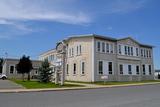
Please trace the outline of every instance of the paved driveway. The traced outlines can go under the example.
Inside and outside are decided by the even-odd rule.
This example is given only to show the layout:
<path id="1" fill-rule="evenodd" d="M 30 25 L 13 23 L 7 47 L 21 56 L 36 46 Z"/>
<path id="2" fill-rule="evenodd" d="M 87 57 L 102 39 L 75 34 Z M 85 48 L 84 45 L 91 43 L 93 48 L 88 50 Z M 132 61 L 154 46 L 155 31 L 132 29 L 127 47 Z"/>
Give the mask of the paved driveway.
<path id="1" fill-rule="evenodd" d="M 7 80 L 0 80 L 0 90 L 3 89 L 19 89 L 23 88 L 23 87 L 11 81 Z"/>

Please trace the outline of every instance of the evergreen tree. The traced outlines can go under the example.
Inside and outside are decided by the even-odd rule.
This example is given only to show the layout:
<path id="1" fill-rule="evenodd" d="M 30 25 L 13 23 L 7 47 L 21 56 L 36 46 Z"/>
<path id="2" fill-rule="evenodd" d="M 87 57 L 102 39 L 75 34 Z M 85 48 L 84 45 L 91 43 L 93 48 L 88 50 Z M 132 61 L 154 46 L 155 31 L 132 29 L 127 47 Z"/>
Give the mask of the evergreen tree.
<path id="1" fill-rule="evenodd" d="M 39 67 L 40 76 L 39 80 L 40 78 L 40 82 L 45 82 L 46 83 L 50 81 L 51 77 L 53 72 L 52 73 L 52 68 L 50 68 L 50 64 L 49 64 L 48 60 L 44 60 L 44 62 L 42 62 L 42 64 L 40 68 Z"/>

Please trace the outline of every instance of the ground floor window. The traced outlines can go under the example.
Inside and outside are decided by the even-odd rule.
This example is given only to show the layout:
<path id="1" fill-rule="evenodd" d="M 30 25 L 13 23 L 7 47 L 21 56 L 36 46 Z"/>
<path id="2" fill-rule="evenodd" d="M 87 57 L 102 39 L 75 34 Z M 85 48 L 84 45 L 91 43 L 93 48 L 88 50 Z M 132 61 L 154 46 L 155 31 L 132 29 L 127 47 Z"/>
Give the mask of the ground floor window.
<path id="1" fill-rule="evenodd" d="M 143 76 L 144 75 L 146 74 L 145 68 L 145 65 L 142 65 Z"/>
<path id="2" fill-rule="evenodd" d="M 112 74 L 112 62 L 108 62 L 108 68 L 109 74 Z"/>
<path id="3" fill-rule="evenodd" d="M 14 66 L 10 66 L 10 74 L 13 74 L 14 72 L 14 68 L 15 70 Z"/>
<path id="4" fill-rule="evenodd" d="M 103 61 L 99 61 L 98 66 L 99 74 L 103 74 Z"/>
<path id="5" fill-rule="evenodd" d="M 69 74 L 69 65 L 67 63 L 66 70 L 66 74 Z"/>
<path id="6" fill-rule="evenodd" d="M 132 75 L 130 74 L 132 74 L 132 66 L 130 65 L 128 65 L 128 74 Z"/>
<path id="7" fill-rule="evenodd" d="M 121 63 L 119 66 L 120 74 L 123 74 L 123 65 Z"/>
<path id="8" fill-rule="evenodd" d="M 85 62 L 81 62 L 81 74 L 85 74 Z"/>
<path id="9" fill-rule="evenodd" d="M 76 74 L 76 63 L 74 63 L 73 70 L 73 74 Z"/>
<path id="10" fill-rule="evenodd" d="M 149 75 L 153 74 L 152 73 L 151 65 L 147 66 L 149 67 Z"/>
<path id="11" fill-rule="evenodd" d="M 139 75 L 140 73 L 139 66 L 136 66 L 136 74 Z"/>

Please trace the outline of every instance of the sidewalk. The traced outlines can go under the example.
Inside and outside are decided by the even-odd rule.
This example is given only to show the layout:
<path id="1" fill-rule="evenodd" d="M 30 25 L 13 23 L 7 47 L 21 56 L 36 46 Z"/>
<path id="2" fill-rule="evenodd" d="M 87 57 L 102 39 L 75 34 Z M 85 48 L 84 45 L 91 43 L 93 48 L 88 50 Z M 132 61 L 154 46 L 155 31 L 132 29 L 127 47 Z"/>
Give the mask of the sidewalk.
<path id="1" fill-rule="evenodd" d="M 59 88 L 52 88 L 38 89 L 4 89 L 0 90 L 0 93 L 10 93 L 25 92 L 35 92 L 50 91 L 57 91 L 72 90 L 78 90 L 91 89 L 106 88 L 122 87 L 135 86 L 149 85 L 160 84 L 160 82 L 156 82 L 144 83 L 130 84 L 116 85 L 103 85 L 89 84 L 81 83 L 77 83 L 65 82 L 69 84 L 76 84 L 85 86 L 83 87 L 73 87 Z"/>

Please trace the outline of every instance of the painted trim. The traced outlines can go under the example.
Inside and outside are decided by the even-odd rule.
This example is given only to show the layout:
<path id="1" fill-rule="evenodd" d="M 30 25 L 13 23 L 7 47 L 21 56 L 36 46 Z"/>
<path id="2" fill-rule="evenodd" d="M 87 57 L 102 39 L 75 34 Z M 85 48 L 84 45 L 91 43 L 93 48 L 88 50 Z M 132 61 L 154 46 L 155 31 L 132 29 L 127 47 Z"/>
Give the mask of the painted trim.
<path id="1" fill-rule="evenodd" d="M 94 66 L 95 62 L 95 41 L 94 37 L 92 37 L 92 69 L 91 74 L 92 76 L 91 81 L 94 82 L 95 82 L 95 70 Z M 97 44 L 97 43 L 96 42 L 96 44 Z M 96 48 L 97 49 L 97 46 Z M 97 51 L 97 50 L 96 50 L 96 51 Z"/>

